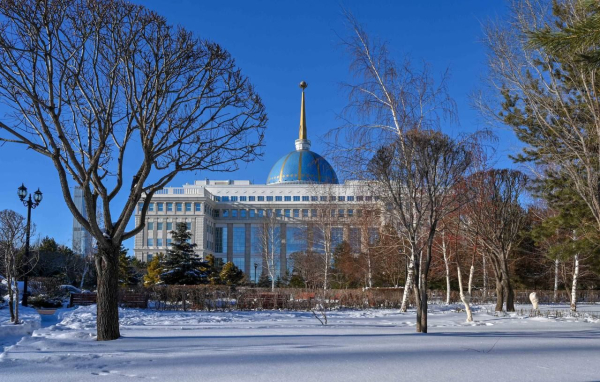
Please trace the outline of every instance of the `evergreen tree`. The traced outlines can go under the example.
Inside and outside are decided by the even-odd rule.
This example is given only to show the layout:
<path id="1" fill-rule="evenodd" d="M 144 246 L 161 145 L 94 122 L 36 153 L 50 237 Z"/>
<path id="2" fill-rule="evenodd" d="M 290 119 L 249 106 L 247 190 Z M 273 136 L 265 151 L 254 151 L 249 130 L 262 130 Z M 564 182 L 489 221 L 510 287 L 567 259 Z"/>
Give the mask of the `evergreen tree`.
<path id="1" fill-rule="evenodd" d="M 220 278 L 223 283 L 230 286 L 237 285 L 241 282 L 244 277 L 243 272 L 232 262 L 227 262 L 223 267 L 220 273 Z"/>
<path id="2" fill-rule="evenodd" d="M 577 12 L 579 16 L 565 22 L 554 24 L 555 30 L 548 26 L 542 29 L 535 31 L 530 34 L 531 41 L 534 46 L 542 47 L 544 49 L 555 55 L 564 54 L 568 54 L 578 58 L 592 69 L 597 69 L 600 65 L 600 50 L 598 46 L 598 41 L 600 41 L 600 3 L 596 0 L 580 0 L 575 2 L 573 9 Z M 568 15 L 571 3 L 555 2 L 553 12 L 559 17 Z"/>
<path id="3" fill-rule="evenodd" d="M 257 286 L 263 288 L 271 288 L 272 284 L 272 282 L 269 276 L 266 272 L 263 272 L 260 277 Z"/>
<path id="4" fill-rule="evenodd" d="M 142 276 L 140 272 L 138 271 L 139 263 L 136 259 L 127 256 L 127 248 L 121 245 L 119 260 L 119 284 L 122 286 L 134 286 L 140 283 Z"/>
<path id="5" fill-rule="evenodd" d="M 172 285 L 195 285 L 205 283 L 207 279 L 206 268 L 207 264 L 199 259 L 194 251 L 196 243 L 190 243 L 191 233 L 188 231 L 185 223 L 177 223 L 176 230 L 171 231 L 172 239 L 172 243 L 167 252 L 165 260 L 163 263 L 163 271 L 160 277 L 165 284 Z"/>
<path id="6" fill-rule="evenodd" d="M 220 258 L 216 258 L 211 254 L 207 255 L 205 260 L 205 264 L 202 270 L 206 273 L 208 282 L 212 285 L 218 285 L 222 283 L 221 279 L 220 274 L 223 268 L 223 260 Z"/>
<path id="7" fill-rule="evenodd" d="M 150 286 L 162 283 L 160 276 L 163 272 L 162 263 L 164 260 L 164 255 L 161 253 L 159 253 L 148 263 L 147 272 L 144 276 L 144 286 Z"/>
<path id="8" fill-rule="evenodd" d="M 289 287 L 294 288 L 306 288 L 306 284 L 299 271 L 298 271 L 294 268 L 292 275 L 289 281 Z"/>

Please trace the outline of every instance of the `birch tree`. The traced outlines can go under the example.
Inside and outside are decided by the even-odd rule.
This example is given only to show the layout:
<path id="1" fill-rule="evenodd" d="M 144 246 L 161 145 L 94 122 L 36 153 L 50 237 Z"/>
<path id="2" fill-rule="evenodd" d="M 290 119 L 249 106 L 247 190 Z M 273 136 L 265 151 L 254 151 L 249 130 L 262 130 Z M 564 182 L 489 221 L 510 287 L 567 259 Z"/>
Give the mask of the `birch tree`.
<path id="1" fill-rule="evenodd" d="M 218 44 L 195 37 L 183 28 L 170 26 L 163 17 L 141 6 L 122 0 L 0 0 L 0 100 L 12 113 L 0 119 L 0 141 L 22 145 L 40 154 L 54 165 L 66 205 L 77 221 L 98 241 L 98 252 L 95 258 L 97 273 L 97 340 L 114 340 L 120 337 L 117 300 L 119 251 L 122 242 L 142 231 L 148 207 L 153 195 L 183 171 L 234 171 L 241 162 L 248 162 L 260 155 L 266 119 L 264 106 L 249 81 L 236 66 L 232 56 Z M 73 200 L 73 186 L 81 187 L 86 207 L 86 216 L 79 212 Z M 127 228 L 140 200 L 140 220 L 131 230 Z M 97 223 L 96 206 L 102 206 L 102 224 Z"/>
<path id="2" fill-rule="evenodd" d="M 455 140 L 438 131 L 412 130 L 389 146 L 381 147 L 370 163 L 369 170 L 377 184 L 378 195 L 401 227 L 409 246 L 412 267 L 414 271 L 412 287 L 417 307 L 417 331 L 427 333 L 428 276 L 434 249 L 434 243 L 439 224 L 447 215 L 453 212 L 466 201 L 461 193 L 456 193 L 456 188 L 464 179 L 473 164 L 472 137 L 467 137 L 463 140 Z"/>
<path id="3" fill-rule="evenodd" d="M 364 179 L 370 165 L 384 171 L 379 165 L 386 162 L 390 153 L 382 150 L 382 146 L 392 147 L 399 152 L 408 153 L 403 146 L 407 132 L 417 132 L 421 130 L 433 131 L 439 128 L 443 121 L 454 121 L 456 108 L 454 102 L 448 94 L 446 73 L 437 81 L 426 64 L 417 69 L 408 58 L 398 62 L 392 58 L 385 43 L 371 37 L 351 14 L 346 13 L 348 36 L 342 41 L 350 59 L 350 68 L 356 80 L 346 85 L 349 98 L 344 115 L 345 124 L 331 131 L 329 135 L 334 138 L 333 157 L 340 165 L 340 170 L 358 179 Z M 423 270 L 418 268 L 421 261 L 420 249 L 424 243 L 431 242 L 433 235 L 424 241 L 421 232 L 425 218 L 421 210 L 408 211 L 404 205 L 404 213 L 409 231 L 410 251 L 411 255 L 409 273 L 413 272 L 419 275 Z M 419 299 L 417 331 L 426 331 L 426 293 Z M 418 193 L 410 196 L 416 201 L 428 192 L 424 191 L 422 195 Z M 420 276 L 416 287 L 420 292 L 425 291 L 419 285 L 423 280 Z M 420 184 L 413 184 L 409 192 L 416 190 Z M 375 177 L 387 178 L 385 171 Z M 407 279 L 407 284 L 415 277 L 411 276 Z M 403 203 L 396 201 L 394 208 Z M 374 165 L 373 160 L 380 162 Z M 426 263 L 424 269 L 429 269 Z M 373 159 L 380 155 L 380 159 Z"/>
<path id="4" fill-rule="evenodd" d="M 262 272 L 267 274 L 270 278 L 272 291 L 274 291 L 277 277 L 279 273 L 280 261 L 281 234 L 280 229 L 280 223 L 272 210 L 266 210 L 266 214 L 261 220 L 259 224 L 258 231 L 259 248 L 262 254 L 263 262 Z"/>

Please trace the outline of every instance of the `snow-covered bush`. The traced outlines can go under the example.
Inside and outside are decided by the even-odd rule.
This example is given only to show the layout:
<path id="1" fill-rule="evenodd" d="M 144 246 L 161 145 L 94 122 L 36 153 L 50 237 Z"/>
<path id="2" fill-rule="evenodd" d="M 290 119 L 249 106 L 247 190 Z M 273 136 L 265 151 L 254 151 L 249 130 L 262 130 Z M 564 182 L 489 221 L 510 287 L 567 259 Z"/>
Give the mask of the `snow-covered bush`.
<path id="1" fill-rule="evenodd" d="M 29 297 L 28 302 L 31 307 L 38 308 L 59 308 L 63 306 L 63 302 L 62 299 L 48 296 L 49 295 L 41 294 L 40 295 Z"/>

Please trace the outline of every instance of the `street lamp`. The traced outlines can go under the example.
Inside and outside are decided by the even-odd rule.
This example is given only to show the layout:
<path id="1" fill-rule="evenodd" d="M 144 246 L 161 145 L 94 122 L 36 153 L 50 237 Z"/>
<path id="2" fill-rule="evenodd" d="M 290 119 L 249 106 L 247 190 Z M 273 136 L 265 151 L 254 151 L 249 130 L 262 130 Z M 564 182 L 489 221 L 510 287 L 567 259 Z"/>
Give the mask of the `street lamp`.
<path id="1" fill-rule="evenodd" d="M 27 307 L 28 290 L 27 292 L 28 284 L 28 279 L 27 275 L 28 271 L 28 266 L 30 242 L 30 229 L 31 213 L 31 209 L 34 209 L 41 203 L 43 196 L 42 192 L 39 189 L 33 193 L 33 201 L 30 193 L 28 197 L 27 188 L 22 184 L 18 189 L 18 197 L 28 209 L 27 218 L 27 224 L 25 254 L 24 285 L 22 305 Z"/>
<path id="2" fill-rule="evenodd" d="M 255 286 L 257 283 L 257 270 L 258 264 L 256 263 L 254 263 L 255 275 Z"/>

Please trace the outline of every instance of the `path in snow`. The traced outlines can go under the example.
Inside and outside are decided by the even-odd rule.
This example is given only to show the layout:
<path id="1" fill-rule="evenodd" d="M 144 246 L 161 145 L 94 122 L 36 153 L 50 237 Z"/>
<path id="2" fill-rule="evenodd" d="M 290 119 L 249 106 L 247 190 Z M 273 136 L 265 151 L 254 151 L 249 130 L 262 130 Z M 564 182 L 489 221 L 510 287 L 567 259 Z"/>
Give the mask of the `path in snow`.
<path id="1" fill-rule="evenodd" d="M 467 380 L 572 381 L 600 380 L 600 325 L 593 320 L 530 318 L 515 316 L 495 317 L 480 310 L 475 312 L 476 324 L 465 324 L 464 314 L 437 307 L 429 316 L 430 333 L 426 335 L 414 333 L 415 312 L 402 314 L 395 310 L 344 311 L 329 313 L 329 326 L 321 326 L 311 313 L 297 312 L 240 312 L 218 313 L 194 312 L 160 312 L 129 309 L 120 311 L 123 338 L 109 342 L 95 342 L 95 307 L 82 307 L 75 310 L 61 311 L 56 324 L 36 330 L 33 335 L 8 348 L 0 357 L 0 381 L 101 381 L 147 379 L 161 381 L 426 381 L 440 380 L 463 381 Z"/>

